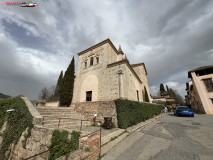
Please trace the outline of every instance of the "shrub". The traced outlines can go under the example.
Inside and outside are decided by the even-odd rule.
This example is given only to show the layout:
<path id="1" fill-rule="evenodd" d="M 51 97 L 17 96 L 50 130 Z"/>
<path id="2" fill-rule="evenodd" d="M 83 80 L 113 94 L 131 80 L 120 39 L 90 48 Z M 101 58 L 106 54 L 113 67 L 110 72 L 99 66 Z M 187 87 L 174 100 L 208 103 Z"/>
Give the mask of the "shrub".
<path id="1" fill-rule="evenodd" d="M 60 132 L 59 130 L 54 130 L 52 136 L 51 143 L 51 147 L 50 145 L 49 149 L 52 149 L 50 153 L 50 157 L 49 160 L 55 160 L 55 159 L 60 157 L 66 154 L 67 152 L 67 147 L 66 142 L 67 144 L 70 140 L 68 137 L 68 131 L 63 130 L 63 131 Z M 78 149 L 79 143 L 79 139 L 81 132 L 73 131 L 71 134 L 71 140 L 70 147 L 69 152 L 73 151 Z"/>
<path id="2" fill-rule="evenodd" d="M 23 132 L 28 128 L 27 133 L 27 134 L 23 135 L 26 137 L 25 138 L 22 142 L 24 149 L 25 147 L 27 138 L 30 137 L 31 133 L 31 129 L 33 128 L 32 119 L 32 117 L 24 101 L 19 97 L 14 97 L 16 98 L 11 98 L 3 100 L 0 100 L 0 129 L 1 129 L 3 125 L 7 120 L 7 123 L 6 130 L 0 135 L 3 139 L 2 143 L 2 147 L 0 151 L 0 159 L 7 159 L 7 157 L 5 157 L 5 153 L 9 148 L 10 145 L 14 143 L 15 144 L 18 142 Z M 14 111 L 12 112 L 8 112 L 6 111 L 10 109 L 14 109 Z"/>
<path id="3" fill-rule="evenodd" d="M 156 115 L 160 114 L 163 109 L 163 107 L 162 105 L 147 103 L 133 101 L 127 100 L 117 99 L 119 100 L 115 100 L 116 107 L 117 113 L 118 124 L 119 128 L 121 128 L 126 129 L 126 128 L 137 124 L 138 123 L 146 120 L 153 117 L 155 115 Z"/>

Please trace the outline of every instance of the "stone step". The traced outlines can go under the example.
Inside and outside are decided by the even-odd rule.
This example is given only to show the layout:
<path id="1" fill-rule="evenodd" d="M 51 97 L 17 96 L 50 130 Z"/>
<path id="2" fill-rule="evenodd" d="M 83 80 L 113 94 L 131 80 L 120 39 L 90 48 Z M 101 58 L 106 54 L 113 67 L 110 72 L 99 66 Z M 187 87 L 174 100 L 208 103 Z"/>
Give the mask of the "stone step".
<path id="1" fill-rule="evenodd" d="M 80 113 L 73 112 L 69 112 L 65 111 L 61 112 L 47 111 L 39 111 L 40 114 L 78 114 Z"/>
<path id="2" fill-rule="evenodd" d="M 58 107 L 57 107 L 36 107 L 37 110 L 75 110 L 72 108 Z"/>
<path id="3" fill-rule="evenodd" d="M 63 116 L 59 115 L 60 116 L 54 115 L 41 115 L 45 118 L 43 119 L 56 119 L 63 118 L 64 119 L 68 118 L 71 119 L 69 118 L 74 119 L 85 119 L 83 116 L 79 115 L 75 116 L 67 115 Z M 81 117 L 79 118 L 73 118 L 75 117 Z"/>
<path id="4" fill-rule="evenodd" d="M 68 123 L 63 123 L 61 124 L 60 122 L 59 128 L 73 128 L 77 127 L 75 128 L 79 127 L 80 129 L 80 124 Z M 54 128 L 58 127 L 58 123 L 56 124 L 44 124 L 44 126 L 50 128 Z"/>
<path id="5" fill-rule="evenodd" d="M 69 125 L 76 126 L 74 125 L 80 126 L 80 122 L 77 123 L 73 122 L 60 122 L 59 126 L 64 125 Z M 44 125 L 48 126 L 46 125 L 51 125 L 58 126 L 58 122 L 54 123 L 45 123 L 44 121 Z"/>
<path id="6" fill-rule="evenodd" d="M 60 122 L 74 122 L 74 123 L 82 121 L 79 119 L 60 119 Z M 59 122 L 59 119 L 47 119 L 49 120 L 44 120 L 45 123 L 54 123 Z"/>
<path id="7" fill-rule="evenodd" d="M 58 111 L 44 110 L 38 110 L 39 112 L 46 113 L 66 113 L 64 112 L 71 113 L 77 113 L 74 111 Z"/>
<path id="8" fill-rule="evenodd" d="M 46 112 L 41 111 L 38 113 L 43 114 L 78 114 L 79 116 L 79 113 L 73 112 L 55 112 L 47 111 L 49 112 L 44 111 Z"/>
<path id="9" fill-rule="evenodd" d="M 58 120 L 59 118 L 63 119 L 61 118 L 65 119 L 69 119 L 67 118 L 71 119 L 76 120 L 74 119 L 81 120 L 85 120 L 85 118 L 81 116 L 66 116 L 68 115 L 64 116 L 64 114 L 62 117 L 62 115 L 58 117 L 59 116 L 47 115 L 42 115 L 44 118 L 44 120 L 55 120 L 53 119 Z"/>
<path id="10" fill-rule="evenodd" d="M 74 111 L 74 109 L 72 108 L 60 109 L 62 108 L 38 108 L 38 107 L 35 109 L 42 111 L 46 111 L 44 110 L 48 111 L 46 110 L 57 111 Z"/>
<path id="11" fill-rule="evenodd" d="M 66 113 L 62 114 L 56 114 L 48 113 L 50 114 L 46 113 L 39 113 L 43 116 L 48 116 L 59 117 L 63 117 L 61 118 L 66 117 L 82 117 L 83 119 L 84 116 L 77 114 L 70 114 Z"/>
<path id="12" fill-rule="evenodd" d="M 60 121 L 60 125 L 63 124 L 65 125 L 68 124 L 81 125 L 81 121 L 79 120 L 73 120 L 71 121 Z M 59 121 L 57 120 L 53 120 L 55 121 L 44 121 L 43 124 L 45 125 L 49 125 L 53 124 L 54 125 L 58 125 L 59 123 Z M 87 126 L 91 124 L 91 122 L 85 121 L 82 123 L 82 126 Z"/>
<path id="13" fill-rule="evenodd" d="M 51 128 L 61 128 L 72 129 L 77 128 L 79 131 L 81 124 L 81 120 L 85 120 L 85 117 L 74 110 L 74 107 L 36 107 L 36 108 L 38 111 L 43 117 L 43 125 L 46 127 Z M 82 121 L 82 126 L 87 126 L 91 125 L 91 122 L 86 121 Z M 60 120 L 60 125 L 59 122 L 59 118 Z M 58 126 L 59 123 L 59 127 Z"/>

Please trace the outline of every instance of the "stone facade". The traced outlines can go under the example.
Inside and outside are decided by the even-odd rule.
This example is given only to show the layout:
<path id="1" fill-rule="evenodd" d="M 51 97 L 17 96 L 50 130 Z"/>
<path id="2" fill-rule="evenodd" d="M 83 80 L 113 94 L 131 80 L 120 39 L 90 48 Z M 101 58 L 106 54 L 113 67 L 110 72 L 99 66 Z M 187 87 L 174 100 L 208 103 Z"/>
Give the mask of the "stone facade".
<path id="1" fill-rule="evenodd" d="M 112 117 L 112 120 L 115 124 L 117 127 L 117 116 L 116 107 L 114 101 L 99 101 L 95 102 L 90 102 L 76 103 L 75 106 L 75 110 L 78 112 L 82 113 L 88 120 L 92 121 L 94 117 L 94 114 L 97 114 L 97 116 L 96 120 L 99 121 L 104 122 L 104 117 Z"/>
<path id="2" fill-rule="evenodd" d="M 187 82 L 186 85 L 187 97 L 190 103 L 193 110 L 199 113 L 213 114 L 213 66 L 203 66 L 205 67 L 200 67 L 195 69 L 188 72 L 188 78 L 191 78 L 191 81 Z"/>
<path id="3" fill-rule="evenodd" d="M 144 91 L 144 85 L 146 88 L 149 96 L 150 96 L 149 87 L 147 77 L 147 72 L 144 63 L 130 65 L 128 59 L 123 57 L 123 52 L 120 47 L 118 51 L 109 39 L 104 41 L 97 44 L 78 54 L 79 56 L 77 75 L 76 76 L 74 86 L 74 90 L 72 104 L 83 102 L 90 100 L 86 98 L 87 94 L 91 93 L 91 101 L 111 101 L 116 99 L 121 98 L 137 101 L 144 101 L 145 96 Z"/>

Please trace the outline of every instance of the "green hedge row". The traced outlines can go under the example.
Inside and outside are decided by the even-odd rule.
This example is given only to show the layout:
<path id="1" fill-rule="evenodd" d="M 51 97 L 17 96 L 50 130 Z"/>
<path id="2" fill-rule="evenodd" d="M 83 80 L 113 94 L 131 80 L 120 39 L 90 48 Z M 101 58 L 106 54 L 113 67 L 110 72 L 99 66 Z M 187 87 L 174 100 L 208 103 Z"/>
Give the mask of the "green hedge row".
<path id="1" fill-rule="evenodd" d="M 27 138 L 30 137 L 31 133 L 31 129 L 33 128 L 33 124 L 32 122 L 33 120 L 31 115 L 24 101 L 19 97 L 15 97 L 17 98 L 12 98 L 1 100 L 0 101 L 0 130 L 5 122 L 7 121 L 7 123 L 6 130 L 0 135 L 3 139 L 2 143 L 2 147 L 0 151 L 0 159 L 3 160 L 8 158 L 9 157 L 5 157 L 5 153 L 8 149 L 9 147 L 12 143 L 16 144 L 24 131 L 28 128 L 28 131 L 26 135 L 25 134 L 25 138 L 22 142 L 24 148 L 25 147 Z M 10 109 L 14 109 L 14 111 L 12 112 L 8 112 L 6 111 Z"/>
<path id="2" fill-rule="evenodd" d="M 153 117 L 155 115 L 157 115 L 161 113 L 163 109 L 163 105 L 147 103 L 133 101 L 127 100 L 117 99 L 119 100 L 115 100 L 116 107 L 117 113 L 118 124 L 119 128 L 121 128 L 125 129 L 128 127 L 138 124 L 138 123 L 146 120 Z"/>

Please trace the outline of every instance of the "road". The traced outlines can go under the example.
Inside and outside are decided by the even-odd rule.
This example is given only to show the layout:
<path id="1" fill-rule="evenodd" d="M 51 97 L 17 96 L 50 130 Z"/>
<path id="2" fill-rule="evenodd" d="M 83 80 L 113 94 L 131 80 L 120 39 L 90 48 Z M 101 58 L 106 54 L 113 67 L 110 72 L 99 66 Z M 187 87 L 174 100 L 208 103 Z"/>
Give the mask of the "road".
<path id="1" fill-rule="evenodd" d="M 139 130 L 132 133 L 119 143 L 106 154 L 103 159 L 106 160 L 213 160 L 213 116 L 205 115 L 195 115 L 195 118 L 189 117 L 177 117 L 172 114 L 168 114 L 163 117 Z"/>

